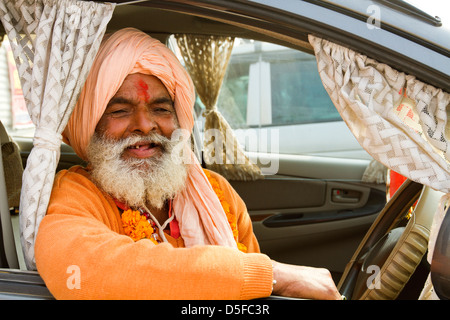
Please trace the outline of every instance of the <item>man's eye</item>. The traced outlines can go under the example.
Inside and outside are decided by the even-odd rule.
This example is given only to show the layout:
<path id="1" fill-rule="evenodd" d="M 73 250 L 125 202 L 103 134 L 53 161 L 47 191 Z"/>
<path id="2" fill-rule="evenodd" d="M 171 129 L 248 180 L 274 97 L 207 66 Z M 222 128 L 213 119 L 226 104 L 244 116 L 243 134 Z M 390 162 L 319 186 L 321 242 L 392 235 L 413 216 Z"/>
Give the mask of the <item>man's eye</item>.
<path id="1" fill-rule="evenodd" d="M 107 112 L 111 115 L 119 115 L 124 114 L 128 112 L 128 109 L 124 108 L 118 108 L 116 109 L 112 109 Z"/>
<path id="2" fill-rule="evenodd" d="M 153 112 L 157 114 L 171 114 L 171 112 L 172 112 L 170 108 L 164 107 L 155 107 L 154 109 L 153 107 Z"/>

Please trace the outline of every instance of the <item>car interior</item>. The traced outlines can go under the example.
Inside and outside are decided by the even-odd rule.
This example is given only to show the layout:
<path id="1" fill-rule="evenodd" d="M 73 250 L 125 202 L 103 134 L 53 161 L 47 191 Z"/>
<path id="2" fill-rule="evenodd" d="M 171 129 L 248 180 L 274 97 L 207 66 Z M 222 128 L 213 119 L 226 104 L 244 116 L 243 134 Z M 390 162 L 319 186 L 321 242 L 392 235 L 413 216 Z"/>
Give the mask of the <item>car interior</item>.
<path id="1" fill-rule="evenodd" d="M 428 238 L 433 216 L 442 193 L 408 179 L 388 202 L 386 194 L 386 180 L 381 182 L 364 180 L 364 172 L 373 163 L 372 158 L 324 157 L 308 154 L 253 152 L 246 150 L 247 156 L 260 166 L 262 170 L 276 160 L 277 172 L 254 179 L 230 179 L 231 184 L 246 203 L 262 252 L 281 262 L 329 268 L 342 294 L 349 299 L 418 299 L 430 269 L 432 278 L 437 279 L 435 289 L 440 297 L 449 299 L 449 268 L 442 267 L 450 263 L 446 240 L 437 241 L 436 249 L 438 262 L 431 267 L 426 260 Z M 194 10 L 184 3 L 166 4 L 164 1 L 144 2 L 131 5 L 117 5 L 106 32 L 111 32 L 127 26 L 133 26 L 168 44 L 172 36 L 182 34 L 224 36 L 278 45 L 313 56 L 314 52 L 308 40 L 308 32 L 289 31 L 287 26 L 265 25 L 265 21 L 257 21 L 257 12 L 253 19 L 206 7 Z M 51 294 L 37 272 L 25 270 L 19 236 L 17 195 L 20 191 L 22 173 L 33 145 L 32 139 L 8 132 L 0 122 L 1 151 L 0 188 L 1 231 L 0 238 L 0 284 L 3 297 L 10 299 L 53 299 Z M 85 165 L 67 144 L 62 144 L 57 171 L 79 164 Z M 450 219 L 448 214 L 440 235 L 443 239 L 450 231 Z M 383 284 L 383 288 L 368 285 L 376 274 Z M 331 144 L 336 144 L 336 131 L 323 138 Z M 201 121 L 204 108 L 197 106 L 196 117 Z M 375 272 L 368 267 L 373 265 L 382 266 Z M 225 101 L 218 109 L 228 109 Z"/>

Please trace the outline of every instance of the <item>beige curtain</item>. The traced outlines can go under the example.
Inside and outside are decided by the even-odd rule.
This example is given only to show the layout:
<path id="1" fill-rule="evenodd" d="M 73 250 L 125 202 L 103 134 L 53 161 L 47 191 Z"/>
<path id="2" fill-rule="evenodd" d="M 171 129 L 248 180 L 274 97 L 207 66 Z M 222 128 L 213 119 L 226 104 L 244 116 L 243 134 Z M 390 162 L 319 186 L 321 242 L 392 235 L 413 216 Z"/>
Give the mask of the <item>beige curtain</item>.
<path id="1" fill-rule="evenodd" d="M 11 42 L 28 111 L 36 129 L 33 142 L 34 146 L 29 156 L 24 172 L 20 203 L 20 218 L 21 238 L 25 261 L 28 269 L 35 269 L 34 252 L 34 242 L 40 222 L 46 213 L 56 168 L 60 156 L 61 134 L 65 127 L 86 78 L 114 9 L 115 5 L 73 0 L 1 0 L 0 5 L 0 18 Z"/>
<path id="2" fill-rule="evenodd" d="M 441 200 L 430 231 L 428 250 L 428 259 L 430 263 L 436 237 L 450 200 L 450 94 L 423 82 L 410 75 L 400 72 L 385 64 L 380 63 L 368 57 L 336 44 L 310 35 L 309 40 L 314 49 L 318 64 L 318 70 L 325 88 L 341 116 L 364 149 L 385 166 L 412 180 L 445 193 Z"/>
<path id="3" fill-rule="evenodd" d="M 363 182 L 369 183 L 384 184 L 387 182 L 387 177 L 388 171 L 386 167 L 382 164 L 375 160 L 372 160 L 367 167 L 363 174 L 363 176 L 361 180 Z"/>
<path id="4" fill-rule="evenodd" d="M 387 167 L 415 181 L 445 193 L 450 193 L 450 150 L 448 112 L 450 94 L 418 80 L 412 76 L 408 75 L 351 50 L 324 40 L 310 36 L 310 41 L 314 48 L 318 63 L 319 73 L 325 88 L 334 104 L 344 120 L 361 145 L 378 161 Z"/>
<path id="5" fill-rule="evenodd" d="M 220 90 L 233 47 L 234 38 L 230 37 L 195 35 L 179 34 L 175 36 L 187 70 L 192 78 L 198 95 L 205 106 L 204 145 L 203 159 L 206 167 L 219 173 L 230 180 L 253 180 L 263 178 L 260 169 L 247 158 L 236 139 L 230 126 L 218 110 L 216 105 Z"/>

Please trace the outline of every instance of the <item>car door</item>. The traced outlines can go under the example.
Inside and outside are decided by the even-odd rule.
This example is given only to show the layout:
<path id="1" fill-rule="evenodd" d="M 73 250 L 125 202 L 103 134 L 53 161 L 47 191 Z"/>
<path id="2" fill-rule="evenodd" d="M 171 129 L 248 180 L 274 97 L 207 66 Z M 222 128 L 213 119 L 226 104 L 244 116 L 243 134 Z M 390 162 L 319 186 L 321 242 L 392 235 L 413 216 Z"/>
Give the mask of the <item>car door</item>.
<path id="1" fill-rule="evenodd" d="M 248 182 L 240 181 L 231 181 L 232 185 L 245 201 L 253 223 L 254 230 L 263 252 L 276 260 L 295 264 L 326 267 L 338 278 L 371 224 L 385 204 L 385 186 L 361 182 L 361 178 L 365 168 L 365 162 L 351 159 L 322 158 L 311 156 L 291 156 L 280 157 L 280 169 L 276 175 L 267 176 L 262 180 Z"/>

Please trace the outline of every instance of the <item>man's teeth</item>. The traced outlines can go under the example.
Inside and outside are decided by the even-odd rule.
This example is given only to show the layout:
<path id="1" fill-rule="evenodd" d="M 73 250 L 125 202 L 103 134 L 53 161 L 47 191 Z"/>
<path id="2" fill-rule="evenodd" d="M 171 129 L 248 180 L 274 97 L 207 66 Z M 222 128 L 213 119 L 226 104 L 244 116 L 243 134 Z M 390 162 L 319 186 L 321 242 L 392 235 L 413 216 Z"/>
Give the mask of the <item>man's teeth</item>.
<path id="1" fill-rule="evenodd" d="M 156 144 L 152 143 L 151 143 L 147 145 L 140 145 L 130 146 L 130 149 L 140 149 L 142 147 L 147 147 L 151 148 L 156 147 Z"/>

